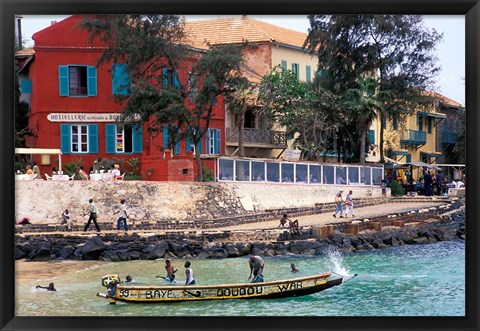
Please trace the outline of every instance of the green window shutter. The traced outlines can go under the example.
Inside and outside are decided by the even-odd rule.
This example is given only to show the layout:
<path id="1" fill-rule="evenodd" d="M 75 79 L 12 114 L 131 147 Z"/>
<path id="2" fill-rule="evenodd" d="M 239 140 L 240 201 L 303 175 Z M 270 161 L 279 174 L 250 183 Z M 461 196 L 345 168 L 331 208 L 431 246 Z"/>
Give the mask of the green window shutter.
<path id="1" fill-rule="evenodd" d="M 423 131 L 423 117 L 419 116 L 418 119 L 418 125 L 419 131 Z"/>
<path id="2" fill-rule="evenodd" d="M 408 154 L 406 156 L 406 163 L 411 163 L 411 156 L 412 155 Z"/>
<path id="3" fill-rule="evenodd" d="M 186 140 L 185 144 L 186 146 L 185 150 L 187 154 L 191 149 L 191 147 L 190 145 L 192 144 L 190 140 L 191 129 L 192 128 L 188 127 L 186 129 L 186 137 L 185 142 Z"/>
<path id="4" fill-rule="evenodd" d="M 375 143 L 375 131 L 373 130 L 369 130 L 368 133 L 369 143 L 370 145 L 374 145 Z"/>
<path id="5" fill-rule="evenodd" d="M 105 128 L 106 130 L 106 153 L 116 153 L 116 147 L 115 149 L 116 143 L 116 135 L 115 137 L 116 129 L 116 124 L 106 124 Z"/>
<path id="6" fill-rule="evenodd" d="M 69 96 L 69 75 L 68 66 L 59 66 L 59 95 L 62 96 Z"/>
<path id="7" fill-rule="evenodd" d="M 311 82 L 311 67 L 310 65 L 306 65 L 306 80 L 307 82 Z"/>
<path id="8" fill-rule="evenodd" d="M 20 80 L 20 83 L 21 93 L 32 93 L 32 81 L 29 79 L 23 79 L 25 80 Z"/>
<path id="9" fill-rule="evenodd" d="M 126 64 L 112 64 L 112 95 L 130 95 L 128 90 L 130 81 L 129 75 L 126 69 Z"/>
<path id="10" fill-rule="evenodd" d="M 287 61 L 283 60 L 281 60 L 281 68 L 284 70 L 288 69 L 287 68 Z"/>
<path id="11" fill-rule="evenodd" d="M 133 153 L 141 153 L 142 151 L 142 125 L 138 123 L 137 123 L 133 125 Z"/>
<path id="12" fill-rule="evenodd" d="M 90 124 L 92 125 L 88 125 L 89 145 L 89 153 L 98 153 L 98 125 L 96 124 Z"/>
<path id="13" fill-rule="evenodd" d="M 169 141 L 169 136 L 168 127 L 164 126 L 163 129 L 163 144 L 164 150 L 169 149 L 168 143 Z"/>
<path id="14" fill-rule="evenodd" d="M 97 94 L 97 71 L 96 67 L 92 66 L 88 66 L 87 69 L 87 95 L 90 96 L 96 96 Z"/>
<path id="15" fill-rule="evenodd" d="M 162 71 L 162 78 L 163 88 L 166 89 L 168 88 L 168 68 L 163 68 Z"/>
<path id="16" fill-rule="evenodd" d="M 61 150 L 63 154 L 70 154 L 71 152 L 71 142 L 70 129 L 70 125 L 66 124 L 62 124 L 60 125 L 61 133 Z"/>
<path id="17" fill-rule="evenodd" d="M 214 145 L 215 143 L 214 150 L 214 154 L 220 154 L 220 145 L 221 133 L 219 129 L 214 129 Z"/>

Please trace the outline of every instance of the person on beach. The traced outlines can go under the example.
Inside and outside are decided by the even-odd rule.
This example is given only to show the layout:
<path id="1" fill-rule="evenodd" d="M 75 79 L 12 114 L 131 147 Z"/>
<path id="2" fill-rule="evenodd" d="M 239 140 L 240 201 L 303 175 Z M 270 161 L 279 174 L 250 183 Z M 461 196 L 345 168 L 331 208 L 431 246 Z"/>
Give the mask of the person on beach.
<path id="1" fill-rule="evenodd" d="M 346 204 L 345 212 L 345 216 L 347 219 L 349 211 L 351 211 L 352 217 L 356 217 L 355 216 L 353 213 L 353 202 L 352 195 L 353 191 L 351 190 L 349 190 L 349 192 L 346 197 L 345 200 L 345 206 Z"/>
<path id="2" fill-rule="evenodd" d="M 176 273 L 178 269 L 174 269 L 173 264 L 172 264 L 170 259 L 166 259 L 165 264 L 165 269 L 167 274 L 166 277 L 160 276 L 156 276 L 156 278 L 162 278 L 171 283 L 176 283 L 175 277 L 175 273 Z"/>
<path id="3" fill-rule="evenodd" d="M 289 229 L 291 234 L 300 234 L 299 224 L 298 220 L 292 221 L 293 220 L 289 220 Z"/>
<path id="4" fill-rule="evenodd" d="M 36 286 L 36 289 L 46 289 L 48 291 L 57 291 L 54 286 L 54 283 L 50 283 L 48 286 L 48 287 L 43 286 L 39 285 Z"/>
<path id="5" fill-rule="evenodd" d="M 89 218 L 84 228 L 84 232 L 86 232 L 89 227 L 91 222 L 93 221 L 95 226 L 97 230 L 97 232 L 100 232 L 100 228 L 97 222 L 97 213 L 98 209 L 97 208 L 93 202 L 93 199 L 89 199 L 89 204 L 88 208 Z"/>
<path id="6" fill-rule="evenodd" d="M 72 225 L 72 221 L 71 216 L 68 209 L 66 209 L 62 212 L 61 217 L 62 215 L 62 224 L 66 224 L 66 230 L 68 231 L 72 231 L 71 227 Z"/>
<path id="7" fill-rule="evenodd" d="M 335 219 L 338 212 L 340 213 L 340 218 L 343 218 L 343 190 L 339 190 L 339 194 L 338 192 L 335 197 L 335 202 L 337 206 L 335 213 L 334 212 L 333 217 L 335 217 Z"/>
<path id="8" fill-rule="evenodd" d="M 279 228 L 282 227 L 286 227 L 287 221 L 290 221 L 287 215 L 288 214 L 283 214 L 282 218 L 280 220 Z"/>
<path id="9" fill-rule="evenodd" d="M 123 223 L 125 234 L 127 233 L 128 229 L 127 219 L 128 217 L 126 210 L 126 206 L 125 204 L 126 200 L 125 199 L 121 199 L 120 204 L 121 202 L 120 210 L 115 213 L 115 214 L 120 213 L 119 217 L 117 221 L 117 229 L 119 232 L 122 224 Z"/>
<path id="10" fill-rule="evenodd" d="M 249 259 L 250 273 L 248 280 L 250 280 L 251 278 L 251 283 L 263 282 L 263 276 L 264 262 L 262 258 L 260 256 L 256 255 L 252 255 Z M 252 278 L 252 274 L 253 276 L 253 280 Z"/>
<path id="11" fill-rule="evenodd" d="M 291 265 L 291 271 L 292 273 L 296 273 L 300 271 L 297 269 L 295 264 L 293 262 Z"/>
<path id="12" fill-rule="evenodd" d="M 190 261 L 186 261 L 184 265 L 185 269 L 186 278 L 186 282 L 185 285 L 193 285 L 195 284 L 195 280 L 193 272 Z"/>

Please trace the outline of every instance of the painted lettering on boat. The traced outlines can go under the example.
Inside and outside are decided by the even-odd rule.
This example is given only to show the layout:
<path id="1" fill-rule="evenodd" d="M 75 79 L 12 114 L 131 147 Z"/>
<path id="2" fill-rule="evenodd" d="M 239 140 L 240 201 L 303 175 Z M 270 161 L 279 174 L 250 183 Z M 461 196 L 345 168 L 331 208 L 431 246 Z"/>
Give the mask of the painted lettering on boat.
<path id="1" fill-rule="evenodd" d="M 302 282 L 300 281 L 296 282 L 290 282 L 278 285 L 280 291 L 284 291 L 297 289 L 302 288 Z"/>
<path id="2" fill-rule="evenodd" d="M 259 286 L 255 287 L 243 287 L 237 288 L 239 287 L 231 288 L 223 288 L 217 289 L 217 297 L 234 297 L 247 295 L 262 294 L 263 292 L 263 287 Z"/>
<path id="3" fill-rule="evenodd" d="M 127 289 L 121 289 L 120 292 L 120 297 L 129 297 L 129 290 Z"/>
<path id="4" fill-rule="evenodd" d="M 145 291 L 145 298 L 149 299 L 164 298 L 173 298 L 172 291 L 173 290 L 149 290 Z"/>

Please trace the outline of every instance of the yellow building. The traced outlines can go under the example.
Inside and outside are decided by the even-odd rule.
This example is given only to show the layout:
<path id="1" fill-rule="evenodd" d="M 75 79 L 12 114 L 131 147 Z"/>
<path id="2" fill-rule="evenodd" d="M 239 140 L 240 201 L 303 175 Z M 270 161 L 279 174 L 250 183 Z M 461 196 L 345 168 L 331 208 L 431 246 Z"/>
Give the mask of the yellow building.
<path id="1" fill-rule="evenodd" d="M 186 21 L 185 30 L 192 46 L 206 49 L 208 44 L 224 44 L 241 43 L 246 41 L 257 46 L 246 54 L 246 65 L 243 69 L 249 79 L 254 82 L 259 82 L 262 76 L 269 74 L 275 66 L 280 66 L 285 69 L 290 69 L 295 73 L 300 81 L 312 81 L 317 70 L 318 54 L 311 54 L 303 48 L 303 44 L 307 37 L 306 33 L 290 30 L 244 16 L 237 18 L 223 18 L 206 20 Z M 244 128 L 245 157 L 275 158 L 284 152 L 289 146 L 285 132 L 285 128 L 281 127 L 266 128 L 263 122 L 255 116 L 253 112 L 247 111 L 245 118 Z M 225 114 L 226 132 L 226 154 L 233 157 L 236 153 L 238 146 L 238 131 L 235 126 L 235 118 L 226 110 Z"/>

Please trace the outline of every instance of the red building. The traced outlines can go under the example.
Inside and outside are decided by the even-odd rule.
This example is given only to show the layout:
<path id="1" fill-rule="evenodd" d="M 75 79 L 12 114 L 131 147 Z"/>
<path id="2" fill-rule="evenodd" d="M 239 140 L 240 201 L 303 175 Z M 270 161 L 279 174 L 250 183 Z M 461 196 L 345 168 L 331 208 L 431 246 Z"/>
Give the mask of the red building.
<path id="1" fill-rule="evenodd" d="M 36 135 L 27 142 L 27 147 L 46 148 L 60 148 L 63 154 L 62 159 L 63 164 L 71 162 L 81 162 L 87 172 L 97 157 L 121 163 L 123 169 L 128 168 L 127 161 L 139 157 L 143 180 L 193 180 L 196 172 L 191 151 L 191 144 L 185 140 L 179 142 L 170 152 L 167 148 L 167 132 L 153 136 L 138 122 L 133 119 L 131 123 L 116 122 L 122 110 L 113 100 L 113 95 L 124 93 L 121 82 L 125 79 L 122 64 L 109 64 L 97 66 L 97 62 L 106 45 L 97 40 L 90 44 L 87 33 L 78 26 L 83 16 L 74 15 L 34 34 L 34 60 L 30 61 L 26 85 L 31 86 L 29 127 Z M 200 146 L 202 154 L 213 155 L 224 153 L 225 111 L 223 100 L 219 97 L 209 128 Z M 169 83 L 176 84 L 176 76 L 182 85 L 187 85 L 189 71 L 201 55 L 201 49 L 185 59 L 176 75 L 171 75 L 171 68 L 164 68 L 165 79 L 170 79 Z M 42 173 L 51 173 L 51 168 L 56 164 L 56 160 L 32 156 L 40 167 Z"/>

